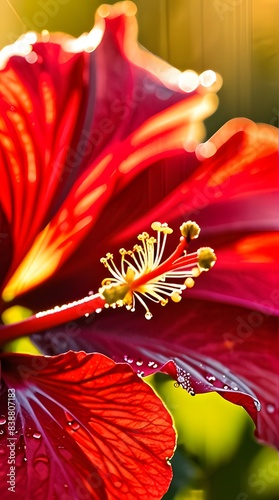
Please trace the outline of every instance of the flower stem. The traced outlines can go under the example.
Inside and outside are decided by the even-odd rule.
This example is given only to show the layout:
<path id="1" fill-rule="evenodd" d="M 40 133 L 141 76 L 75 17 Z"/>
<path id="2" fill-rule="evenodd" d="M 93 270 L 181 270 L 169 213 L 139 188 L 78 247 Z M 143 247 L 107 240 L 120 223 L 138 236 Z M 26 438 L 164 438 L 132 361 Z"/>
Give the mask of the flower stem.
<path id="1" fill-rule="evenodd" d="M 0 346 L 17 338 L 60 325 L 79 318 L 83 316 L 103 309 L 106 302 L 99 294 L 96 294 L 61 306 L 57 306 L 52 309 L 38 313 L 22 321 L 16 323 L 12 323 L 4 326 L 0 326 Z"/>

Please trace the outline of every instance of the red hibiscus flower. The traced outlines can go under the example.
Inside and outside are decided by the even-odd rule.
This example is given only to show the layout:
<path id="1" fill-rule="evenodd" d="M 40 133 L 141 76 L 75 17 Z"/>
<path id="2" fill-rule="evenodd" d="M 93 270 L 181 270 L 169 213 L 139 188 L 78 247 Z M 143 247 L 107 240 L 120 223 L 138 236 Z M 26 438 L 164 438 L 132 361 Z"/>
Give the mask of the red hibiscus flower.
<path id="1" fill-rule="evenodd" d="M 95 286 L 97 277 L 92 267 L 97 256 L 94 247 L 86 253 L 87 263 L 81 271 L 77 250 L 87 248 L 87 238 L 91 238 L 106 207 L 134 181 L 143 190 L 148 179 L 150 165 L 183 151 L 185 146 L 193 149 L 203 134 L 202 120 L 217 107 L 214 90 L 216 75 L 212 72 L 188 77 L 139 48 L 136 42 L 134 5 L 128 2 L 99 9 L 94 30 L 76 41 L 69 36 L 27 33 L 16 44 L 1 51 L 0 93 L 1 113 L 0 145 L 1 190 L 0 194 L 1 312 L 5 323 L 13 305 L 26 304 L 36 313 L 46 307 L 87 295 L 69 307 L 56 308 L 51 325 L 66 321 L 69 336 L 79 328 L 77 323 L 69 324 L 69 314 L 78 317 L 86 311 L 100 309 L 106 303 L 103 295 L 88 295 L 88 280 Z M 175 444 L 175 434 L 170 416 L 160 400 L 126 362 L 117 364 L 102 354 L 87 353 L 78 351 L 50 357 L 1 353 L 1 472 L 2 496 L 21 498 L 24 491 L 29 498 L 161 498 L 171 481 L 171 469 L 166 460 L 172 456 Z M 38 314 L 29 320 L 1 327 L 1 345 L 15 338 L 47 327 L 49 315 Z M 178 171 L 178 179 L 172 178 L 175 186 L 182 175 Z M 76 284 L 68 288 L 67 279 Z M 122 214 L 127 211 L 122 203 Z M 183 236 L 182 247 L 187 244 Z M 106 238 L 106 231 L 99 236 Z"/>
<path id="2" fill-rule="evenodd" d="M 36 315 L 27 320 L 1 328 L 2 342 L 44 329 L 46 333 L 33 336 L 45 354 L 57 354 L 68 350 L 105 353 L 117 361 L 125 361 L 141 376 L 160 370 L 169 374 L 190 393 L 216 391 L 229 400 L 245 407 L 257 424 L 259 438 L 278 445 L 278 334 L 277 330 L 278 298 L 275 255 L 278 248 L 278 221 L 275 211 L 278 195 L 275 130 L 271 127 L 255 125 L 248 120 L 233 120 L 207 142 L 198 146 L 202 131 L 201 120 L 215 108 L 214 81 L 215 75 L 211 72 L 190 79 L 138 48 L 134 38 L 135 24 L 133 6 L 128 2 L 100 9 L 94 31 L 77 41 L 43 34 L 36 43 L 30 34 L 18 48 L 25 56 L 12 57 L 1 73 L 1 144 L 3 189 L 1 195 L 2 309 L 14 304 L 28 305 Z M 11 355 L 4 355 L 3 360 L 8 387 L 22 390 L 24 415 L 19 422 L 24 431 L 29 419 L 28 408 L 38 415 L 36 430 L 32 421 L 31 432 L 42 435 L 43 405 L 57 435 L 60 413 L 82 423 L 76 443 L 69 443 L 70 454 L 88 452 L 99 476 L 96 498 L 120 496 L 107 485 L 111 472 L 125 496 L 135 494 L 138 485 L 132 486 L 131 471 L 110 462 L 112 430 L 103 430 L 105 444 L 97 443 L 91 434 L 97 418 L 85 393 L 77 414 L 70 409 L 76 405 L 76 391 L 85 372 L 73 373 L 74 355 L 80 368 L 83 355 L 90 365 L 93 354 L 71 354 L 46 359 L 49 363 L 31 385 L 37 389 L 35 400 L 23 376 L 11 378 L 11 367 L 19 362 Z M 193 253 L 184 255 L 187 244 L 198 235 L 195 224 L 182 225 L 188 219 L 196 220 L 202 228 L 200 250 L 192 243 Z M 68 409 L 60 393 L 72 379 L 80 381 L 72 389 L 74 396 Z M 157 484 L 147 481 L 151 488 L 142 494 L 160 498 L 167 485 L 156 491 Z M 211 246 L 216 250 L 218 261 L 213 271 L 198 278 L 195 287 L 191 289 L 198 274 L 212 266 L 215 259 Z M 176 229 L 183 227 L 172 248 L 170 241 L 175 239 L 165 221 Z M 104 387 L 108 385 L 106 364 L 112 362 L 103 357 Z M 36 453 L 46 456 L 46 447 L 30 452 L 31 461 Z M 102 456 L 104 467 L 98 468 L 100 446 L 106 450 Z M 118 369 L 133 377 L 127 367 L 113 364 Z M 31 358 L 24 356 L 21 364 L 29 366 Z M 150 224 L 157 233 L 156 240 L 149 232 Z M 91 421 L 87 426 L 78 413 Z M 172 447 L 169 440 L 164 459 Z M 90 494 L 93 486 L 83 482 Z M 162 412 L 162 426 L 168 417 Z M 100 315 L 88 314 L 104 309 Z M 162 304 L 147 304 L 149 299 Z M 149 457 L 155 452 L 150 444 Z M 50 441 L 47 450 L 57 444 Z M 89 445 L 84 433 L 91 436 Z M 101 268 L 100 257 L 107 268 Z"/>

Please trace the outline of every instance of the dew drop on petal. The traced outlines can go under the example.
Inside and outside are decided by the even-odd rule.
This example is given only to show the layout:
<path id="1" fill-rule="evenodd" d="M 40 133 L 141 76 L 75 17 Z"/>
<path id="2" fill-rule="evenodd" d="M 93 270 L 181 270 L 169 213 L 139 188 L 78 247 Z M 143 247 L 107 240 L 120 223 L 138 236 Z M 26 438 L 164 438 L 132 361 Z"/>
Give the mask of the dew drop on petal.
<path id="1" fill-rule="evenodd" d="M 5 417 L 1 415 L 0 418 L 0 425 L 2 425 L 6 424 L 6 418 Z"/>
<path id="2" fill-rule="evenodd" d="M 226 390 L 230 388 L 226 385 L 225 385 L 222 387 Z"/>
<path id="3" fill-rule="evenodd" d="M 70 426 L 73 431 L 77 431 L 80 427 L 81 426 L 77 423 L 79 422 L 73 421 L 69 421 L 71 422 L 68 422 L 69 427 Z"/>
<path id="4" fill-rule="evenodd" d="M 0 430 L 0 435 L 3 435 L 4 434 L 4 430 Z"/>
<path id="5" fill-rule="evenodd" d="M 133 359 L 131 356 L 125 355 L 124 357 L 124 361 L 125 361 L 129 363 L 133 363 L 134 360 Z"/>
<path id="6" fill-rule="evenodd" d="M 39 432 L 35 432 L 34 434 L 33 432 L 33 438 L 38 439 L 42 438 L 41 437 L 41 434 Z"/>
<path id="7" fill-rule="evenodd" d="M 257 411 L 261 411 L 261 404 L 258 400 L 254 400 L 255 408 L 256 406 Z"/>
<path id="8" fill-rule="evenodd" d="M 143 364 L 143 360 L 140 359 L 136 361 L 136 365 L 138 366 L 142 366 Z"/>
<path id="9" fill-rule="evenodd" d="M 275 409 L 275 406 L 273 404 L 269 403 L 266 405 L 266 411 L 270 414 L 274 413 Z"/>

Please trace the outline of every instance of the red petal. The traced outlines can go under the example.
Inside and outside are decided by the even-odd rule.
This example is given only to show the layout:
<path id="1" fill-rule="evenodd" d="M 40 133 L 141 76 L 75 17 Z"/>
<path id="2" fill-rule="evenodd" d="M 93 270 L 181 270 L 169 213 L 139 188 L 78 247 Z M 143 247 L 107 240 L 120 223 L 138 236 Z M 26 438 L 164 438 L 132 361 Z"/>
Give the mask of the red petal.
<path id="1" fill-rule="evenodd" d="M 1 482 L 5 485 L 10 465 L 7 460 L 8 443 L 16 443 L 16 498 L 22 498 L 23 490 L 28 498 L 83 498 L 106 499 L 125 498 L 133 500 L 137 498 L 161 498 L 168 488 L 172 474 L 166 459 L 172 456 L 175 443 L 175 434 L 170 415 L 152 389 L 135 375 L 127 364 L 117 364 L 103 355 L 69 352 L 64 355 L 53 357 L 18 355 L 2 355 L 2 374 L 3 390 L 1 396 L 1 414 L 7 419 L 7 398 L 16 403 L 16 426 L 15 441 L 7 439 L 12 436 L 7 424 L 0 425 L 5 434 L 1 434 L 1 446 L 4 451 L 1 472 Z M 8 493 L 2 498 L 11 498 Z M 15 400 L 10 398 L 15 392 Z"/>
<path id="2" fill-rule="evenodd" d="M 257 424 L 257 431 L 260 439 L 279 447 L 278 419 L 279 415 L 278 397 L 279 379 L 279 363 L 278 320 L 267 314 L 222 304 L 189 300 L 190 291 L 187 298 L 180 304 L 169 304 L 164 308 L 155 305 L 152 311 L 154 315 L 151 321 L 146 321 L 140 311 L 133 313 L 123 310 L 103 312 L 91 320 L 91 327 L 81 321 L 78 326 L 78 335 L 74 334 L 66 339 L 59 330 L 57 336 L 52 332 L 46 337 L 35 336 L 44 352 L 52 353 L 64 348 L 63 343 L 69 348 L 95 349 L 113 357 L 116 361 L 127 360 L 136 372 L 143 376 L 158 370 L 168 373 L 189 390 L 198 393 L 217 391 L 228 400 L 245 407 L 248 412 Z M 258 399 L 262 406 L 260 413 L 256 409 Z"/>
<path id="3" fill-rule="evenodd" d="M 95 223 L 100 211 L 108 200 L 117 183 L 120 187 L 125 172 L 125 182 L 152 161 L 182 151 L 186 140 L 199 141 L 202 128 L 201 121 L 216 108 L 216 96 L 201 86 L 194 92 L 187 94 L 179 88 L 178 79 L 180 72 L 139 47 L 136 40 L 137 28 L 134 13 L 125 2 L 119 6 L 110 7 L 108 12 L 98 11 L 95 29 L 99 30 L 100 44 L 83 52 L 79 41 L 62 35 L 51 36 L 50 41 L 44 42 L 44 35 L 33 46 L 33 54 L 38 58 L 32 65 L 27 57 L 12 57 L 0 74 L 0 91 L 2 116 L 0 138 L 2 195 L 0 202 L 10 224 L 14 247 L 13 258 L 6 280 L 12 278 L 4 292 L 5 299 L 9 300 L 46 280 L 67 260 Z"/>

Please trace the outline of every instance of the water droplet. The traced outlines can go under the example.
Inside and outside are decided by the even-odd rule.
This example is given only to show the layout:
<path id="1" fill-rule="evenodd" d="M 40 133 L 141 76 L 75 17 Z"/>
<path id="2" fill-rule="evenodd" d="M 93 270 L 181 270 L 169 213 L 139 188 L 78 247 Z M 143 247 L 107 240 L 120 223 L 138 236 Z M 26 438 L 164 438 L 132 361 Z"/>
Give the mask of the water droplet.
<path id="1" fill-rule="evenodd" d="M 275 406 L 272 404 L 270 403 L 266 405 L 266 411 L 270 414 L 274 413 L 275 409 Z"/>
<path id="2" fill-rule="evenodd" d="M 178 376 L 177 380 L 179 383 L 183 383 L 185 381 L 184 377 L 180 375 L 181 376 Z"/>
<path id="3" fill-rule="evenodd" d="M 27 462 L 27 458 L 25 456 L 23 459 L 24 462 Z"/>
<path id="4" fill-rule="evenodd" d="M 139 377 L 143 377 L 144 375 L 144 371 L 142 371 L 138 370 L 137 373 L 137 374 Z"/>
<path id="5" fill-rule="evenodd" d="M 205 377 L 207 378 L 206 379 L 211 382 L 217 381 L 216 380 L 215 376 L 209 375 Z"/>
<path id="6" fill-rule="evenodd" d="M 34 434 L 33 432 L 33 438 L 38 439 L 42 438 L 41 437 L 41 434 L 39 432 L 35 432 Z"/>
<path id="7" fill-rule="evenodd" d="M 3 435 L 4 434 L 4 430 L 0 430 L 0 435 Z"/>
<path id="8" fill-rule="evenodd" d="M 230 388 L 226 385 L 225 385 L 222 387 L 226 390 Z"/>
<path id="9" fill-rule="evenodd" d="M 6 418 L 5 417 L 1 415 L 0 418 L 0 425 L 2 425 L 6 424 Z"/>
<path id="10" fill-rule="evenodd" d="M 256 406 L 257 411 L 261 411 L 261 404 L 258 400 L 254 400 L 255 408 Z"/>
<path id="11" fill-rule="evenodd" d="M 77 431 L 80 427 L 80 425 L 74 420 L 69 422 L 68 423 L 68 424 L 71 428 L 72 430 Z"/>
<path id="12" fill-rule="evenodd" d="M 85 317 L 89 317 L 90 314 L 89 313 L 85 313 Z"/>
<path id="13" fill-rule="evenodd" d="M 140 359 L 136 361 L 136 365 L 138 366 L 142 366 L 143 364 L 143 360 Z"/>
<path id="14" fill-rule="evenodd" d="M 153 367 L 155 370 L 158 366 L 156 363 L 154 363 Z"/>
<path id="15" fill-rule="evenodd" d="M 149 361 L 148 363 L 148 367 L 152 367 L 154 365 L 154 361 Z"/>
<path id="16" fill-rule="evenodd" d="M 124 357 L 124 361 L 128 362 L 129 363 L 133 363 L 133 361 L 134 361 L 132 357 L 130 356 L 125 355 Z"/>
<path id="17" fill-rule="evenodd" d="M 63 446 L 58 446 L 58 451 L 61 456 L 68 461 L 72 459 L 72 454 Z"/>

